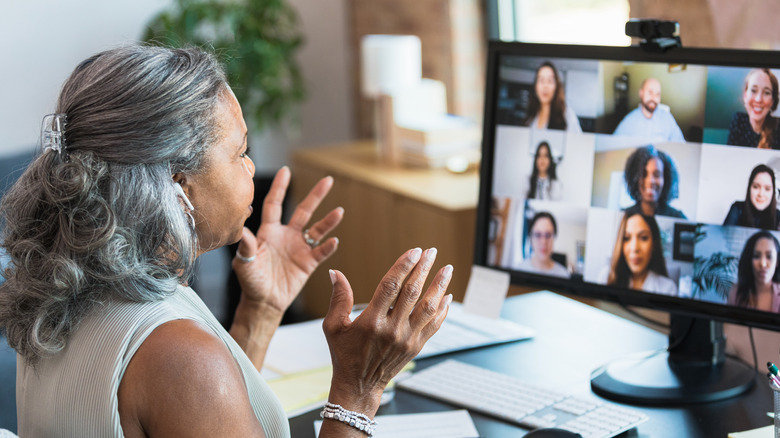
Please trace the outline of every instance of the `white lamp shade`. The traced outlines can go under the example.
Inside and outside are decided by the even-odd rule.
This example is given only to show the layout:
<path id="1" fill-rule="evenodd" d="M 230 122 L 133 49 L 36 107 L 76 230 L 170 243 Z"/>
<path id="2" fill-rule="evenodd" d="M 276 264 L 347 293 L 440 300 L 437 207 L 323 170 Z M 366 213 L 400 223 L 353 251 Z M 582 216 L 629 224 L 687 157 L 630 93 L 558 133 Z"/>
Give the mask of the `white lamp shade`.
<path id="1" fill-rule="evenodd" d="M 409 86 L 418 84 L 422 77 L 421 54 L 421 43 L 419 37 L 408 35 L 365 35 L 361 41 L 362 69 L 362 92 L 368 97 L 376 97 L 382 94 L 393 94 Z"/>

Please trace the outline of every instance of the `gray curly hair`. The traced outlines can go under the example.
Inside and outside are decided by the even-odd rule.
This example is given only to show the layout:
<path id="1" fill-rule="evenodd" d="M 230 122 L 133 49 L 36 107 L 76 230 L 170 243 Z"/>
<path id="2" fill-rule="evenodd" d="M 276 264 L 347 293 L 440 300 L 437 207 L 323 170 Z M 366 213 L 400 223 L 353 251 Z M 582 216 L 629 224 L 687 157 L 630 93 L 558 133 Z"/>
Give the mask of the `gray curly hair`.
<path id="1" fill-rule="evenodd" d="M 199 49 L 177 49 L 132 45 L 98 53 L 79 64 L 62 88 L 55 112 L 65 115 L 64 152 L 46 151 L 37 156 L 0 203 L 0 217 L 3 227 L 2 244 L 12 259 L 3 276 L 7 279 L 0 287 L 0 329 L 6 333 L 10 345 L 31 364 L 63 348 L 72 330 L 91 309 L 110 298 L 141 302 L 156 300 L 171 294 L 179 283 L 191 276 L 198 241 L 178 200 L 171 176 L 176 173 L 196 173 L 203 170 L 205 151 L 221 136 L 213 111 L 227 86 L 224 72 L 213 56 Z"/>

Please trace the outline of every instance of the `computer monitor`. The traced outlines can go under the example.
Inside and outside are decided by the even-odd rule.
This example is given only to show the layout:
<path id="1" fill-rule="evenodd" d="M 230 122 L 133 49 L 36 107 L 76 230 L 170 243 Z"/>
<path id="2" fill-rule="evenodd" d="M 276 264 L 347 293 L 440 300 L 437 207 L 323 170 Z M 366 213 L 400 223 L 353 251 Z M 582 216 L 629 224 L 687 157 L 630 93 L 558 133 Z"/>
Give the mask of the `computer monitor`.
<path id="1" fill-rule="evenodd" d="M 592 388 L 598 393 L 620 401 L 646 404 L 704 402 L 735 396 L 749 389 L 756 378 L 754 367 L 726 356 L 722 321 L 780 331 L 779 209 L 776 178 L 780 173 L 780 138 L 777 77 L 780 70 L 780 55 L 771 52 L 675 48 L 659 54 L 636 47 L 607 47 L 493 42 L 489 43 L 480 190 L 475 248 L 475 264 L 508 271 L 513 283 L 671 312 L 670 344 L 667 351 L 608 364 L 593 373 Z"/>

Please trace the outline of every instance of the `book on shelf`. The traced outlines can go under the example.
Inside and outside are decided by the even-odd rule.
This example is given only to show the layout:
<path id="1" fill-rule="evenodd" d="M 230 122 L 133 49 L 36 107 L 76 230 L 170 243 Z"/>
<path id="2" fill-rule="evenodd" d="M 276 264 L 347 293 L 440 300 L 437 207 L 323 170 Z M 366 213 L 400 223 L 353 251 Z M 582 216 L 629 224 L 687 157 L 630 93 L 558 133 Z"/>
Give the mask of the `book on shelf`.
<path id="1" fill-rule="evenodd" d="M 437 144 L 472 142 L 478 144 L 481 140 L 481 131 L 476 123 L 467 118 L 459 116 L 446 114 L 414 119 L 396 123 L 397 139 L 408 146 L 415 145 L 421 147 Z"/>
<path id="2" fill-rule="evenodd" d="M 462 149 L 448 153 L 432 154 L 419 153 L 408 150 L 402 150 L 402 160 L 405 164 L 416 167 L 423 167 L 436 168 L 448 166 L 448 161 L 454 158 L 464 159 L 468 163 L 476 163 L 480 161 L 481 151 L 477 148 L 471 148 L 467 149 Z"/>
<path id="3" fill-rule="evenodd" d="M 478 161 L 481 138 L 481 133 L 477 124 L 466 118 L 453 115 L 442 114 L 405 121 L 396 125 L 396 132 L 395 139 L 404 163 L 415 166 L 432 167 L 442 167 L 446 165 L 447 160 L 454 156 L 461 156 L 466 158 L 471 162 Z"/>

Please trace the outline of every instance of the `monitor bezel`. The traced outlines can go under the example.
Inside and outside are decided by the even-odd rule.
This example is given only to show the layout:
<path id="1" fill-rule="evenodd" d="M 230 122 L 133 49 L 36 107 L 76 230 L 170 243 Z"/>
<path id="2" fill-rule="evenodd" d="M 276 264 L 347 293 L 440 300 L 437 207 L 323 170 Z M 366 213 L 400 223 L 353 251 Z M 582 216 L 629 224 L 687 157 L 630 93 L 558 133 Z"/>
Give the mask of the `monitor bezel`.
<path id="1" fill-rule="evenodd" d="M 769 51 L 699 48 L 673 48 L 666 52 L 654 52 L 635 46 L 599 46 L 489 41 L 488 48 L 483 123 L 482 154 L 480 166 L 480 183 L 476 222 L 474 261 L 476 265 L 508 272 L 511 278 L 511 284 L 542 288 L 583 297 L 658 310 L 685 316 L 708 319 L 776 331 L 780 331 L 780 315 L 767 312 L 685 298 L 667 296 L 635 290 L 557 278 L 523 271 L 508 269 L 487 264 L 489 227 L 493 177 L 496 105 L 501 57 L 509 55 L 606 61 L 648 62 L 692 64 L 715 66 L 780 68 L 780 53 Z"/>

